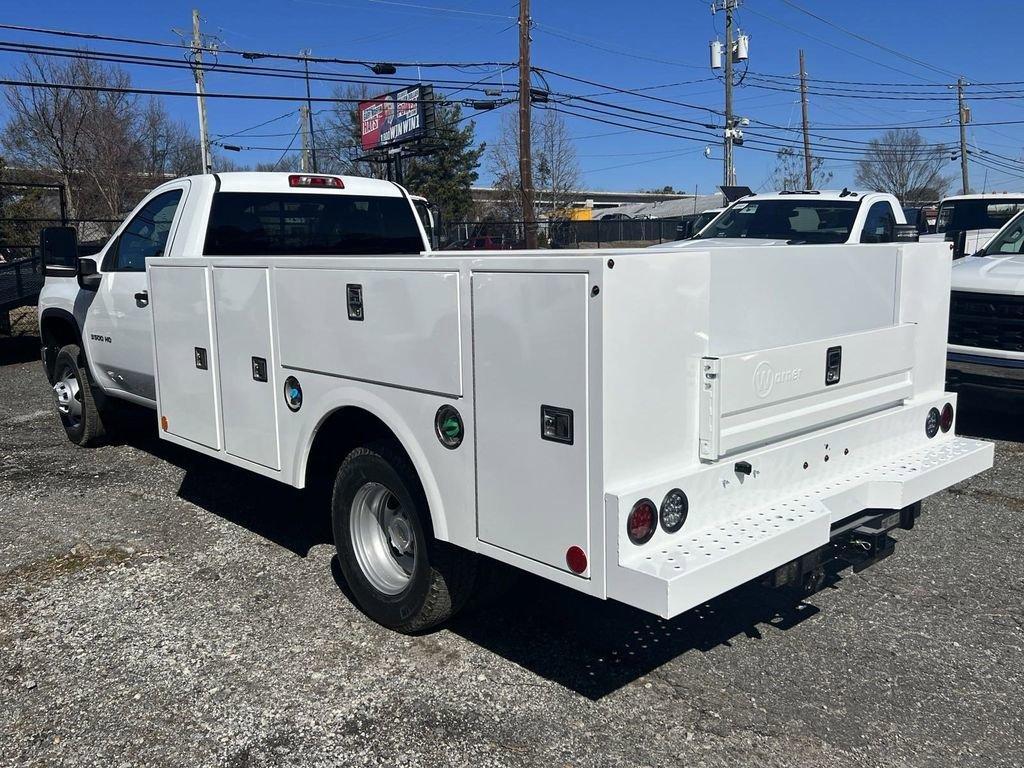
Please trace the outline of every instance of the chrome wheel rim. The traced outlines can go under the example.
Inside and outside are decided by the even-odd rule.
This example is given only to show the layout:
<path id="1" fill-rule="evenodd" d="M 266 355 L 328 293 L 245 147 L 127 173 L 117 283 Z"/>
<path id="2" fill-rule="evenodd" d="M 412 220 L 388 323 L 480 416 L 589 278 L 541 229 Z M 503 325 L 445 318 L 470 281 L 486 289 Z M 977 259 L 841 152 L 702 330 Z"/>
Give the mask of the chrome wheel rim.
<path id="1" fill-rule="evenodd" d="M 82 419 L 82 407 L 81 392 L 78 380 L 73 369 L 64 365 L 58 373 L 57 381 L 53 386 L 53 393 L 56 407 L 61 417 L 73 428 L 77 428 Z"/>
<path id="2" fill-rule="evenodd" d="M 402 592 L 411 581 L 416 561 L 416 541 L 409 510 L 404 509 L 396 495 L 381 483 L 369 482 L 359 488 L 352 502 L 350 517 L 350 535 L 355 556 L 362 572 L 373 587 L 384 594 L 396 595 Z"/>

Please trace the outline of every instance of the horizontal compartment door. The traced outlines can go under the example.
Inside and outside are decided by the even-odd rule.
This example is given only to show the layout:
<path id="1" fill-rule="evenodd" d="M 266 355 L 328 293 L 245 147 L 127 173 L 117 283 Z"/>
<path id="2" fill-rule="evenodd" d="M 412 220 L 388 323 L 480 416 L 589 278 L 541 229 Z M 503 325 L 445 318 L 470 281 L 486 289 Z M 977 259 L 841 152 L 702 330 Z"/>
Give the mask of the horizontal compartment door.
<path id="1" fill-rule="evenodd" d="M 324 374 L 454 396 L 462 396 L 462 385 L 459 276 L 458 271 L 370 270 L 276 268 L 274 277 L 282 366 Z"/>
<path id="2" fill-rule="evenodd" d="M 912 394 L 915 324 L 902 325 L 788 346 L 702 360 L 700 447 L 701 459 L 714 460 L 742 449 L 758 446 L 898 404 Z"/>

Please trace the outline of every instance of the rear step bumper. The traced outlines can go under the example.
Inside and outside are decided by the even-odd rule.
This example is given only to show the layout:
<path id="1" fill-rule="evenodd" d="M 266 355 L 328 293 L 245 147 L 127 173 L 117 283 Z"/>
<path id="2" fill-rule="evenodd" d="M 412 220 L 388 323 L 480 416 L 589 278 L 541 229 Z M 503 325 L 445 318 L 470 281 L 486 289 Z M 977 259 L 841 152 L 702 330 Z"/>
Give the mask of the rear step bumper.
<path id="1" fill-rule="evenodd" d="M 710 599 L 830 543 L 832 524 L 866 509 L 901 509 L 993 466 L 993 444 L 981 441 L 953 436 L 901 453 L 873 466 L 852 466 L 849 472 L 831 475 L 819 487 L 804 486 L 767 504 L 738 509 L 726 520 L 686 535 L 655 538 L 649 546 L 623 551 L 626 557 L 610 568 L 607 596 L 670 619 Z"/>

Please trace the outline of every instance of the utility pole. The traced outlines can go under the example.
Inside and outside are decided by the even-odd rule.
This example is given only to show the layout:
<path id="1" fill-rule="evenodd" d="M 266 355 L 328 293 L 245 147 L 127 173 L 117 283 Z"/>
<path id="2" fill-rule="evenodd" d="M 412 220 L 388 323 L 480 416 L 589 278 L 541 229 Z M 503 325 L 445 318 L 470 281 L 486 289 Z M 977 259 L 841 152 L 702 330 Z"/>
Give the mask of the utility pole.
<path id="1" fill-rule="evenodd" d="M 304 170 L 318 173 L 318 167 L 316 155 L 315 138 L 313 126 L 310 83 L 309 72 L 309 63 L 308 58 L 311 51 L 307 49 L 302 52 L 304 61 L 305 73 L 306 97 L 306 117 L 308 136 L 308 145 L 311 158 L 311 162 Z"/>
<path id="2" fill-rule="evenodd" d="M 732 132 L 734 124 L 733 117 L 733 20 L 733 12 L 736 5 L 736 0 L 725 0 L 726 26 L 725 75 L 725 123 L 726 131 L 724 141 L 724 185 L 735 185 L 735 169 L 733 157 L 733 139 Z"/>
<path id="3" fill-rule="evenodd" d="M 192 9 L 192 36 L 193 70 L 197 97 L 201 151 L 201 159 L 204 173 L 212 173 L 212 165 L 211 150 L 208 132 L 204 88 L 204 73 L 202 67 L 202 51 L 203 47 L 200 29 L 200 14 L 198 9 Z"/>
<path id="4" fill-rule="evenodd" d="M 809 190 L 813 189 L 813 175 L 809 133 L 808 102 L 807 83 L 804 51 L 800 48 L 799 55 L 800 89 L 801 93 L 802 123 L 805 175 L 805 189 Z"/>
<path id="5" fill-rule="evenodd" d="M 309 125 L 308 116 L 309 106 L 302 105 L 300 108 L 300 123 L 301 143 L 300 170 L 304 173 L 308 173 L 313 170 L 310 161 Z"/>
<path id="6" fill-rule="evenodd" d="M 532 174 L 531 141 L 531 78 L 530 55 L 530 29 L 531 25 L 529 0 L 519 0 L 519 164 L 520 186 L 523 210 L 525 244 L 528 249 L 537 248 L 537 231 Z"/>
<path id="7" fill-rule="evenodd" d="M 960 157 L 962 178 L 963 194 L 970 194 L 968 163 L 968 155 L 966 135 L 966 126 L 970 121 L 970 110 L 964 103 L 964 91 L 965 81 L 963 77 L 959 77 L 957 83 L 958 107 L 959 133 L 960 139 Z"/>
<path id="8" fill-rule="evenodd" d="M 726 15 L 726 40 L 724 45 L 719 41 L 713 41 L 711 45 L 711 69 L 718 69 L 722 67 L 722 58 L 724 54 L 725 114 L 725 125 L 723 137 L 723 186 L 732 186 L 736 184 L 734 157 L 734 145 L 742 145 L 742 132 L 738 126 L 746 124 L 747 120 L 737 120 L 733 112 L 733 63 L 747 60 L 749 38 L 741 33 L 738 40 L 734 40 L 734 13 L 742 0 L 714 0 L 711 6 L 712 14 L 723 10 Z"/>

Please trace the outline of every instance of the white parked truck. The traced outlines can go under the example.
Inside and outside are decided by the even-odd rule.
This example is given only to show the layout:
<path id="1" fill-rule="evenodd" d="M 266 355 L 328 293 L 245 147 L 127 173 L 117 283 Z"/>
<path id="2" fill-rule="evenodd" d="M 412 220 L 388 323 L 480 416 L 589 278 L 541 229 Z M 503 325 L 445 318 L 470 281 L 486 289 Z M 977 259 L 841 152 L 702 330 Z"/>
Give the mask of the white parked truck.
<path id="1" fill-rule="evenodd" d="M 984 395 L 1012 395 L 1019 401 L 1024 392 L 1024 210 L 1014 216 L 981 250 L 954 262 L 951 275 L 951 295 L 947 376 L 949 386 L 957 390 L 972 390 Z"/>
<path id="2" fill-rule="evenodd" d="M 939 204 L 934 233 L 920 236 L 921 241 L 955 241 L 959 237 L 964 238 L 959 247 L 964 254 L 973 254 L 982 249 L 1002 226 L 1024 207 L 1024 193 L 997 192 L 995 193 L 965 194 L 946 197 Z"/>
<path id="3" fill-rule="evenodd" d="M 836 555 L 861 566 L 892 553 L 891 529 L 912 527 L 923 498 L 992 465 L 992 445 L 954 435 L 955 397 L 943 391 L 950 254 L 948 245 L 890 244 L 666 251 L 660 250 L 431 253 L 407 193 L 392 183 L 346 177 L 228 173 L 181 179 L 152 191 L 94 260 L 82 259 L 75 275 L 57 265 L 46 279 L 40 311 L 45 366 L 68 437 L 82 445 L 99 435 L 105 402 L 122 397 L 155 408 L 161 438 L 298 488 L 325 483 L 341 569 L 361 610 L 387 627 L 410 632 L 442 622 L 466 601 L 482 558 L 493 558 L 571 588 L 670 618 L 751 579 L 814 583 L 824 561 Z M 59 230 L 50 237 L 49 262 L 70 264 Z"/>
<path id="4" fill-rule="evenodd" d="M 696 231 L 691 239 L 650 246 L 656 249 L 697 249 L 751 245 L 790 245 L 854 243 L 883 243 L 896 241 L 896 226 L 907 224 L 902 207 L 892 194 L 838 190 L 784 191 L 766 194 L 751 194 L 737 200 Z"/>

